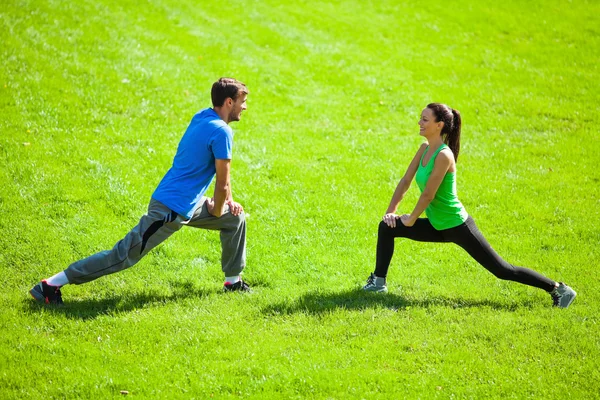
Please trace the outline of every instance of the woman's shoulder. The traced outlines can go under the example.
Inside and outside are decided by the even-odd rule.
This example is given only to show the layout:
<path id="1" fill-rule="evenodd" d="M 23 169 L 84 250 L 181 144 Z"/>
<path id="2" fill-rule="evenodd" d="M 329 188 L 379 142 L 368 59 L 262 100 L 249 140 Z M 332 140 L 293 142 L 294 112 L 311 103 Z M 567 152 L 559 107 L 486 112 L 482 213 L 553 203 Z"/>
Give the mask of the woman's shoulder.
<path id="1" fill-rule="evenodd" d="M 454 157 L 453 153 L 449 147 L 446 147 L 439 151 L 439 152 L 436 157 L 436 164 L 439 160 L 440 163 L 448 164 L 452 164 L 454 161 Z"/>
<path id="2" fill-rule="evenodd" d="M 427 149 L 429 147 L 427 142 L 421 144 L 415 155 L 415 158 L 422 158 Z"/>
<path id="3" fill-rule="evenodd" d="M 453 159 L 454 157 L 454 155 L 451 149 L 446 144 L 445 147 L 444 147 L 440 150 L 439 155 L 441 155 L 444 157 L 449 157 Z"/>

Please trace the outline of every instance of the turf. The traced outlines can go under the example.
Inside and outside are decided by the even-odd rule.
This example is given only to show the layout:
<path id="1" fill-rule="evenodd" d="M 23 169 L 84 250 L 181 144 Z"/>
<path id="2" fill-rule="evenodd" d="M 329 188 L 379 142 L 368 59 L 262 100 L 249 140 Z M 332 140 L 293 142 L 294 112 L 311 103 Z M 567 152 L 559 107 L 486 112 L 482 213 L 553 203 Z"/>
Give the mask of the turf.
<path id="1" fill-rule="evenodd" d="M 110 398 L 124 396 L 144 398 L 600 398 L 600 288 L 596 271 L 600 260 L 599 153 L 600 5 L 597 1 L 477 2 L 332 1 L 328 2 L 230 1 L 226 3 L 189 1 L 6 1 L 0 5 L 0 293 L 0 398 Z M 218 233 L 191 229 L 182 230 L 131 269 L 84 285 L 64 287 L 65 308 L 39 307 L 26 292 L 38 281 L 95 252 L 112 247 L 143 215 L 152 191 L 169 167 L 178 142 L 194 112 L 210 105 L 210 86 L 219 76 L 235 76 L 250 87 L 248 109 L 234 127 L 233 194 L 248 213 L 248 264 L 244 277 L 255 288 L 251 295 L 223 294 Z M 575 288 L 580 294 L 569 310 L 552 309 L 549 296 L 540 290 L 496 279 L 455 246 L 398 241 L 388 280 L 390 292 L 382 297 L 358 291 L 374 265 L 377 225 L 402 174 L 420 144 L 417 122 L 421 109 L 431 101 L 446 102 L 462 113 L 463 131 L 458 173 L 459 197 L 492 246 L 512 264 L 527 266 Z M 399 211 L 410 212 L 419 195 L 413 186 Z"/>

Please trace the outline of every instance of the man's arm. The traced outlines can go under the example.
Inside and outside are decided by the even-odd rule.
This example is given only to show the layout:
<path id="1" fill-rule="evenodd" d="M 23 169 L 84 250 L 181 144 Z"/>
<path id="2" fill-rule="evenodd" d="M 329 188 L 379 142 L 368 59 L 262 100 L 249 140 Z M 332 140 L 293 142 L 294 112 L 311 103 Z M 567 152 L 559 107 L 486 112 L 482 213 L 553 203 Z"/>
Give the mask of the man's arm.
<path id="1" fill-rule="evenodd" d="M 225 203 L 231 199 L 230 174 L 230 164 L 231 160 L 227 159 L 215 159 L 216 177 L 213 200 L 211 209 L 210 204 L 208 210 L 213 216 L 218 217 L 222 216 Z"/>

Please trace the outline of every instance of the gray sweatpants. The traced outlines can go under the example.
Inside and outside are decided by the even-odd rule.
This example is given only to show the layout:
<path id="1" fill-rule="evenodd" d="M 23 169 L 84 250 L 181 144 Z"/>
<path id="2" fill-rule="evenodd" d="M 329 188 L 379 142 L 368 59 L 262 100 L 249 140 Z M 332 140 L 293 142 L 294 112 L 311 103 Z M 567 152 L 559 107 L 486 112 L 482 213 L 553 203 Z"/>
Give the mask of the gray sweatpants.
<path id="1" fill-rule="evenodd" d="M 225 205 L 225 214 L 218 218 L 210 214 L 205 203 L 189 219 L 176 213 L 158 201 L 151 199 L 146 216 L 142 216 L 138 224 L 121 240 L 110 250 L 100 252 L 72 264 L 64 271 L 70 284 L 80 284 L 88 282 L 103 276 L 123 270 L 135 264 L 152 249 L 161 243 L 185 225 L 200 228 L 214 230 L 220 230 L 222 253 L 221 264 L 225 276 L 235 276 L 241 273 L 245 266 L 246 250 L 246 228 L 244 212 L 237 216 L 230 213 Z"/>

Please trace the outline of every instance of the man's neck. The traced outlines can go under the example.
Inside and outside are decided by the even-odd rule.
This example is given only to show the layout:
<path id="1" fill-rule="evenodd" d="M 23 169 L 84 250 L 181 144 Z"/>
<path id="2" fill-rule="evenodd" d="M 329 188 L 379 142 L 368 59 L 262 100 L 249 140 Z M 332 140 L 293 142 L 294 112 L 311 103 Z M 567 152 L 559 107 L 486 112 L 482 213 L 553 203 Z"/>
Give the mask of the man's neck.
<path id="1" fill-rule="evenodd" d="M 222 107 L 213 107 L 213 110 L 218 114 L 220 118 L 228 124 L 230 123 L 229 118 L 228 111 L 226 110 Z"/>

